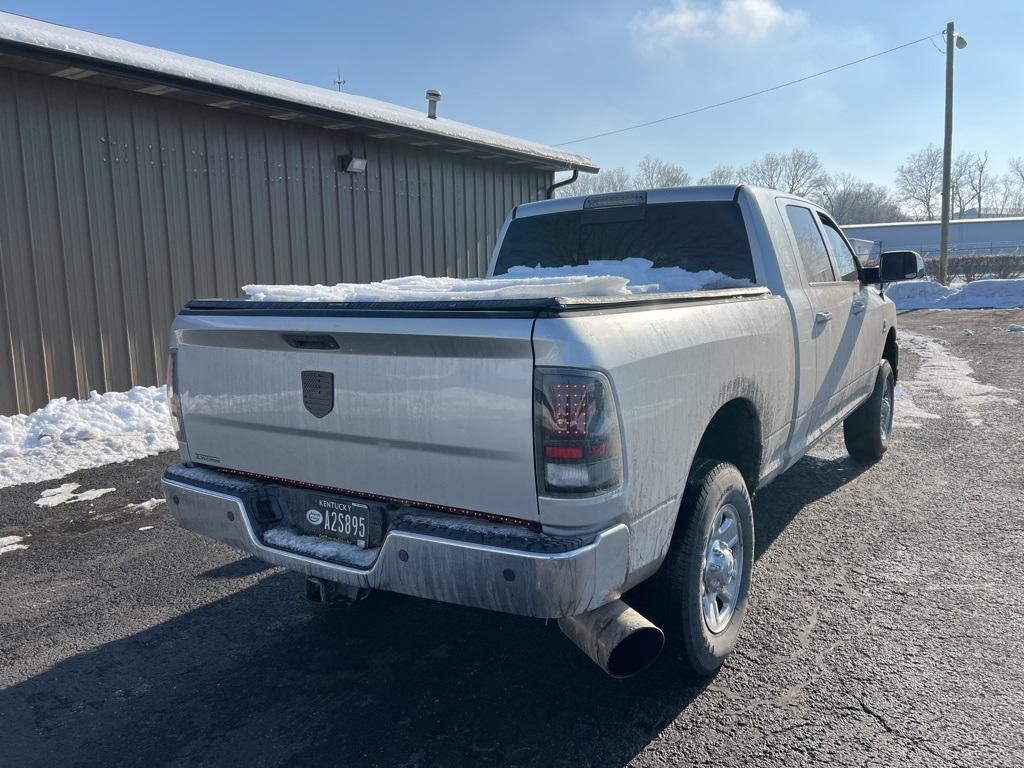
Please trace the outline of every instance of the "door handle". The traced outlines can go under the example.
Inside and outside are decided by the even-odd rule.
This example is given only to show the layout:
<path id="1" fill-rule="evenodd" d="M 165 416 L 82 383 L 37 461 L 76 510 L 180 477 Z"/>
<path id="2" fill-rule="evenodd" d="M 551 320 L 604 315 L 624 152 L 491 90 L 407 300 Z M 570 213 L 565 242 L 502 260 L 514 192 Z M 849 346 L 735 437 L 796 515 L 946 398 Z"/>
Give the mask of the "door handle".
<path id="1" fill-rule="evenodd" d="M 832 316 L 831 312 L 824 311 L 822 312 L 817 312 L 815 316 L 815 323 L 825 323 L 831 320 Z"/>
<path id="2" fill-rule="evenodd" d="M 861 301 L 855 301 L 852 305 L 852 310 L 853 314 L 859 314 L 865 311 L 866 307 L 865 303 Z"/>

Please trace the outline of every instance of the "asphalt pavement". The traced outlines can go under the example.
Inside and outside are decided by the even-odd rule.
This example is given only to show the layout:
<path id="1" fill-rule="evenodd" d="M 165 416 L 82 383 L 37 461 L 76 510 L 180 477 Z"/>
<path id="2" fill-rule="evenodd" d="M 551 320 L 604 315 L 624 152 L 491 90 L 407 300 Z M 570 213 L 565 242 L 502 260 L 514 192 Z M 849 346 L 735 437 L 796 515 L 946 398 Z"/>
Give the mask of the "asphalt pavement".
<path id="1" fill-rule="evenodd" d="M 680 682 L 668 657 L 629 681 L 610 680 L 559 634 L 554 624 L 380 593 L 350 609 L 309 607 L 302 599 L 302 579 L 180 529 L 163 507 L 131 506 L 159 495 L 159 476 L 174 454 L 77 473 L 59 481 L 0 489 L 0 536 L 21 535 L 29 548 L 0 554 L 0 766 L 154 765 L 529 766 L 805 765 L 1024 766 L 1024 333 L 1006 332 L 1009 322 L 1024 322 L 1022 311 L 905 312 L 899 325 L 917 334 L 941 340 L 948 372 L 905 349 L 899 373 L 920 416 L 898 428 L 885 459 L 867 469 L 849 461 L 836 434 L 755 498 L 756 560 L 747 619 L 739 648 L 716 677 L 697 686 Z M 34 505 L 43 490 L 69 482 L 114 490 L 98 498 L 45 509 Z M 982 387 L 960 386 L 965 375 Z"/>

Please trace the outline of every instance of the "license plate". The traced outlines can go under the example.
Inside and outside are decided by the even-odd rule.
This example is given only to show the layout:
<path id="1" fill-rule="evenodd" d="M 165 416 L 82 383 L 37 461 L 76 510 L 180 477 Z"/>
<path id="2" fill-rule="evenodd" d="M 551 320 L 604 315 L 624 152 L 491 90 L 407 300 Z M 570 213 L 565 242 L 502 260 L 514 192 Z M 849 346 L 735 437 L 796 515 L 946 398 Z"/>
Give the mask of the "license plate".
<path id="1" fill-rule="evenodd" d="M 302 516 L 302 527 L 312 533 L 351 543 L 364 548 L 368 546 L 372 536 L 371 513 L 369 506 L 358 501 L 332 496 L 309 494 L 306 498 L 305 510 Z"/>

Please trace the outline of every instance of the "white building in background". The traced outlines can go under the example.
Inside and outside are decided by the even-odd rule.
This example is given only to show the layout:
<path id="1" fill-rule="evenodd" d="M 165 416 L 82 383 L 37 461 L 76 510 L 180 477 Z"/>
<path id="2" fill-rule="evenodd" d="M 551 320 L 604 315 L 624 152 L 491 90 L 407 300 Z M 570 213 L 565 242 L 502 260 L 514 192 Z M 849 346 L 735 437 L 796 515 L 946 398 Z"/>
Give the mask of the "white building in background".
<path id="1" fill-rule="evenodd" d="M 1024 217 L 951 220 L 949 230 L 949 246 L 951 255 L 981 255 L 1024 252 Z M 939 251 L 940 221 L 924 221 L 849 225 L 842 227 L 848 238 L 877 243 L 876 247 L 870 248 L 862 245 L 856 248 L 859 253 L 875 253 L 892 250 L 914 250 L 926 257 L 936 257 Z"/>

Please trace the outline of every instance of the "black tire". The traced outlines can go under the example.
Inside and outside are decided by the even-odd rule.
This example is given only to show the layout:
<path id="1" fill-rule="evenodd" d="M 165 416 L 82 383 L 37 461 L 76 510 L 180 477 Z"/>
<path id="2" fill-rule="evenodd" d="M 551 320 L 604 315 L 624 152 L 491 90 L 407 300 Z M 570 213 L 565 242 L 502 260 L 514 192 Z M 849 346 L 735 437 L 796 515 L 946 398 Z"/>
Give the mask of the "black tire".
<path id="1" fill-rule="evenodd" d="M 888 438 L 891 433 L 894 408 L 894 393 L 895 379 L 890 365 L 887 360 L 882 360 L 877 373 L 874 389 L 870 397 L 846 418 L 843 425 L 844 441 L 849 454 L 855 460 L 866 463 L 878 461 L 886 451 Z"/>
<path id="2" fill-rule="evenodd" d="M 673 652 L 681 667 L 681 672 L 689 677 L 704 678 L 714 674 L 735 646 L 745 614 L 754 554 L 754 534 L 751 500 L 743 477 L 735 466 L 726 462 L 698 460 L 691 473 L 669 551 L 659 571 L 651 580 L 646 599 L 652 613 L 666 633 L 669 651 Z M 742 545 L 740 558 L 735 564 L 739 584 L 728 623 L 716 632 L 711 631 L 704 615 L 705 554 L 709 546 L 711 529 L 715 521 L 729 505 L 735 512 Z"/>

